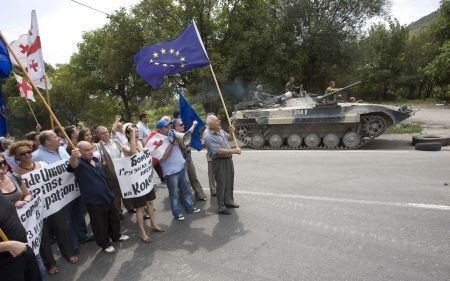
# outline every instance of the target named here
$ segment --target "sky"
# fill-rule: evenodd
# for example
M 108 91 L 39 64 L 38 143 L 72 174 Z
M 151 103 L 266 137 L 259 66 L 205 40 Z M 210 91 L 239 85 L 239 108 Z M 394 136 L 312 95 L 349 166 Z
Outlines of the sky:
M 70 0 L 15 0 L 13 1 L 8 1 L 8 5 L 0 5 L 0 30 L 9 42 L 15 40 L 22 34 L 26 33 L 29 28 L 31 20 L 31 10 L 35 8 L 37 15 L 44 60 L 54 66 L 59 63 L 68 63 L 72 54 L 77 51 L 77 43 L 81 42 L 83 32 L 90 31 L 103 26 L 108 20 L 106 15 L 85 7 Z M 397 18 L 401 24 L 408 24 L 438 9 L 440 0 L 392 0 L 391 12 L 393 17 Z M 93 1 L 81 0 L 76 1 L 86 4 L 107 13 L 112 13 L 121 7 L 128 8 L 132 5 L 137 4 L 141 0 L 97 0 Z M 7 0 L 0 0 L 2 2 Z

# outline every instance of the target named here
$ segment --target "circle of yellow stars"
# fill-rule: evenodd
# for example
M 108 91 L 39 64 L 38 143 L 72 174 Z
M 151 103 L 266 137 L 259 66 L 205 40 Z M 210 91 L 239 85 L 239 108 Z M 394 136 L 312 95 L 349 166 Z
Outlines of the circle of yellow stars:
M 158 66 L 160 65 L 166 68 L 169 67 L 175 67 L 175 65 L 173 64 L 160 63 L 157 59 L 160 55 L 164 55 L 168 53 L 177 57 L 178 57 L 181 63 L 180 67 L 182 68 L 186 66 L 185 65 L 186 58 L 181 55 L 179 51 L 172 48 L 168 50 L 164 48 L 163 48 L 158 51 L 156 51 L 151 55 L 153 56 L 149 61 L 149 63 L 156 65 L 154 66 Z

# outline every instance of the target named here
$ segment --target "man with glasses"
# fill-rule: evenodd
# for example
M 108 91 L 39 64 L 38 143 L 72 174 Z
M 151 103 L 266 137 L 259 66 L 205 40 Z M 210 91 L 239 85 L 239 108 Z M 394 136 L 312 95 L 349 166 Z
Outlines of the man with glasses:
M 185 160 L 183 157 L 178 141 L 174 138 L 171 142 L 167 139 L 166 141 L 170 142 L 167 147 L 160 162 L 169 191 L 172 213 L 175 218 L 180 221 L 184 220 L 185 218 L 182 212 L 179 202 L 181 200 L 185 208 L 188 213 L 195 213 L 200 212 L 200 209 L 196 208 L 193 203 L 185 165 Z M 159 133 L 168 137 L 170 129 L 171 122 L 163 119 L 158 121 L 156 125 Z M 178 195 L 180 191 L 181 197 L 179 201 Z
M 198 180 L 194 164 L 191 155 L 191 149 L 190 145 L 185 145 L 182 143 L 180 143 L 180 146 L 183 156 L 186 161 L 187 171 L 190 184 L 193 188 L 196 200 L 201 201 L 206 201 L 207 199 L 200 182 Z M 172 125 L 174 130 L 179 133 L 185 133 L 185 128 L 182 120 L 177 118 L 172 120 Z M 188 131 L 193 131 L 195 126 L 194 124 Z

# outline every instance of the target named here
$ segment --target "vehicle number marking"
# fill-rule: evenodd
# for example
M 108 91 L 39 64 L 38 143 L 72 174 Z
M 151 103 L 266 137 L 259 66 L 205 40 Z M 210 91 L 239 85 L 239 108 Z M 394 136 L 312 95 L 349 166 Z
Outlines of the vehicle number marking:
M 295 111 L 294 109 L 294 114 L 295 116 L 300 115 L 307 115 L 307 110 L 305 109 L 296 109 Z

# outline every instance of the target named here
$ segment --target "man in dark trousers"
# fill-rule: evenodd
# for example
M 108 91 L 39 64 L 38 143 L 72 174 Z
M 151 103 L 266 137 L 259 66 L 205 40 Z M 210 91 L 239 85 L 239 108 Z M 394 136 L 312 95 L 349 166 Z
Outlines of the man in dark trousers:
M 41 278 L 36 258 L 33 252 L 27 245 L 26 231 L 21 223 L 14 205 L 0 193 L 0 228 L 8 240 L 0 237 L 0 280 L 5 281 L 36 281 L 41 280 Z
M 231 148 L 229 141 L 232 140 L 232 136 L 224 131 L 221 127 L 221 121 L 214 115 L 209 115 L 207 118 L 207 123 L 208 129 L 205 133 L 205 143 L 207 147 L 207 153 L 212 159 L 212 163 L 217 185 L 216 188 L 216 193 L 218 204 L 218 214 L 230 215 L 232 213 L 226 208 L 239 208 L 239 205 L 234 202 L 233 189 L 234 191 L 234 168 L 232 158 L 232 154 L 241 154 L 240 148 Z M 231 125 L 230 132 L 234 132 L 234 129 Z
M 120 235 L 120 222 L 118 214 L 114 204 L 114 194 L 107 181 L 103 167 L 99 161 L 93 158 L 93 147 L 91 143 L 84 141 L 77 143 L 77 148 L 72 151 L 67 170 L 74 173 L 80 189 L 81 198 L 86 205 L 90 219 L 91 225 L 97 245 L 103 249 L 107 253 L 113 253 L 115 250 L 111 243 L 110 238 L 114 241 L 124 241 L 130 238 L 126 235 Z

